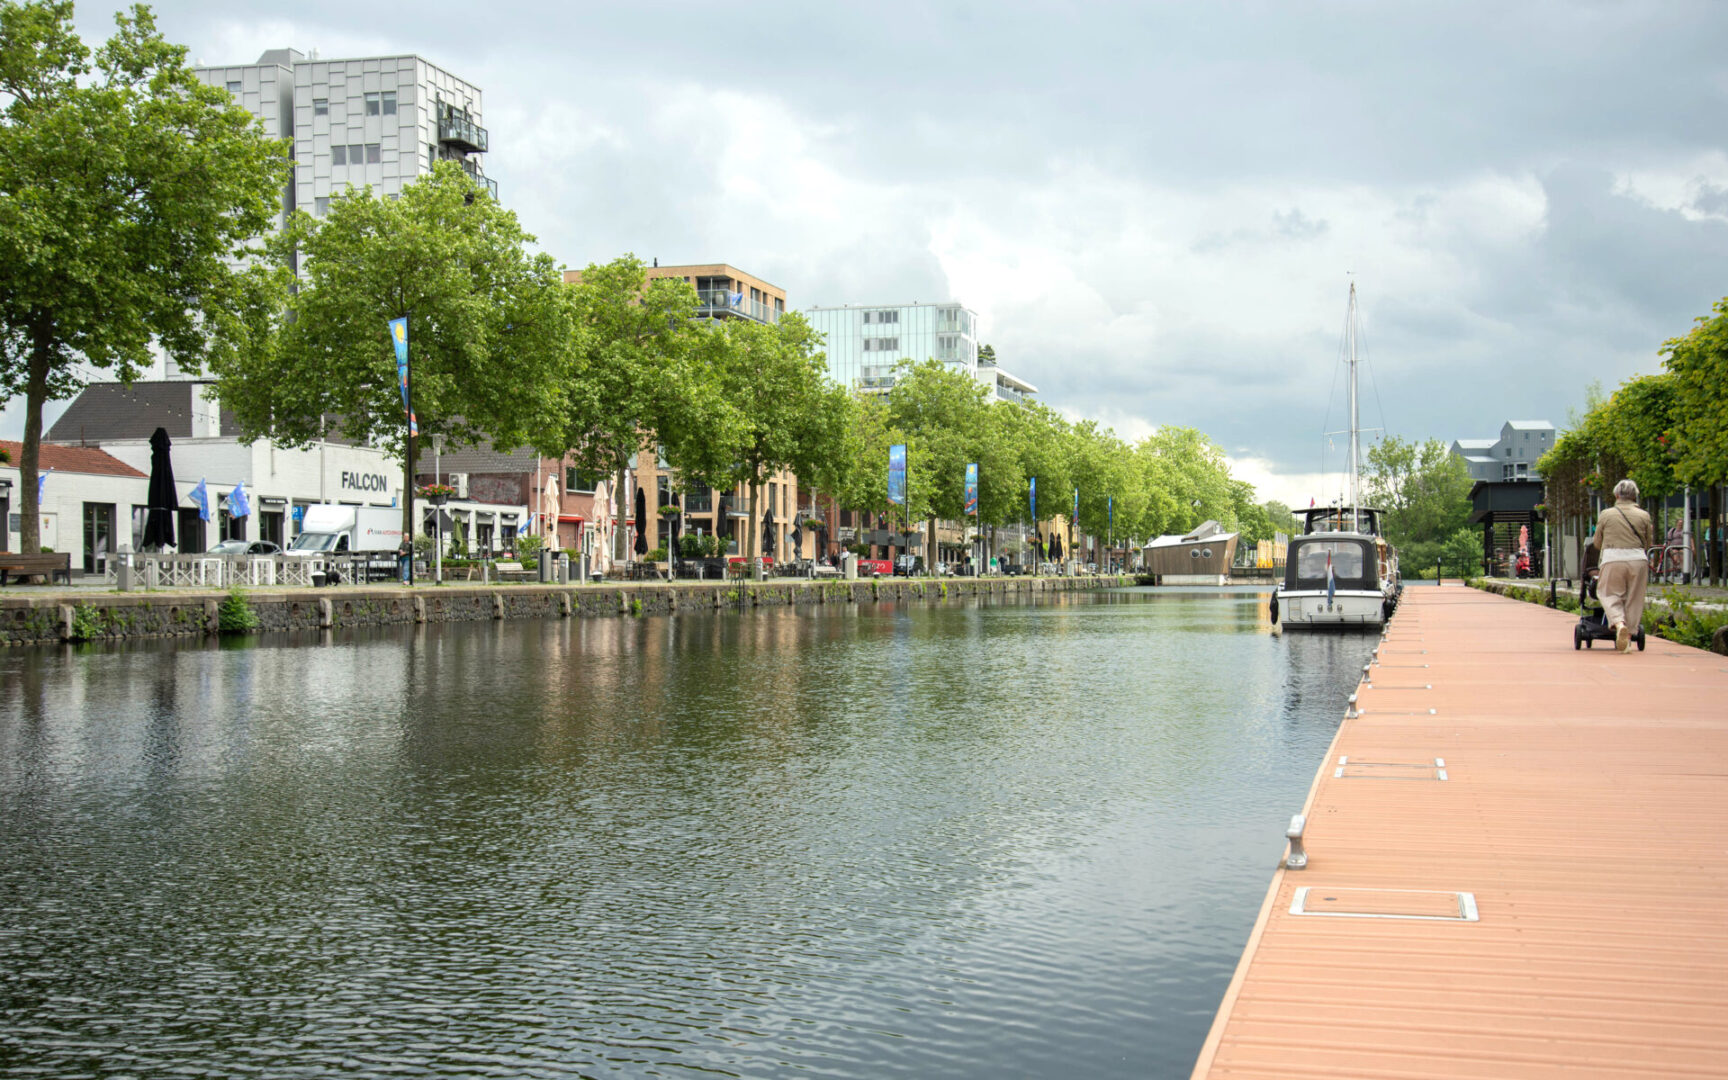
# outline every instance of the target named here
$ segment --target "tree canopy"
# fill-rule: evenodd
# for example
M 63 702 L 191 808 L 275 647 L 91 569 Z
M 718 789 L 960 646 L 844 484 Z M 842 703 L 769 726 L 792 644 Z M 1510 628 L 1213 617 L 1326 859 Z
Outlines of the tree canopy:
M 45 402 L 75 395 L 92 367 L 129 381 L 154 364 L 153 344 L 187 369 L 232 361 L 263 351 L 283 282 L 267 268 L 243 261 L 249 243 L 276 223 L 288 167 L 285 141 L 270 139 L 225 90 L 199 81 L 186 61 L 186 49 L 163 40 L 149 9 L 138 5 L 116 16 L 117 33 L 93 53 L 75 33 L 71 2 L 0 0 L 0 259 L 0 395 L 26 397 L 22 461 L 22 541 L 29 551 L 40 542 L 36 474 Z

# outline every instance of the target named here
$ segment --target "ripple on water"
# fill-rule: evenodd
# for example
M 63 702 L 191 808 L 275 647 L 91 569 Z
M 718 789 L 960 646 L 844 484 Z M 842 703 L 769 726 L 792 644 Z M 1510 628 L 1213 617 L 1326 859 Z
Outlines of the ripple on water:
M 1257 601 L 1230 594 L 1123 594 L 1020 605 L 984 603 L 353 632 L 328 645 L 209 649 L 161 643 L 104 651 L 13 650 L 0 657 L 0 984 L 0 1075 L 266 1076 L 1148 1076 L 1187 1070 L 1232 970 L 1280 847 L 1278 826 L 1302 797 L 1371 641 L 1269 637 Z

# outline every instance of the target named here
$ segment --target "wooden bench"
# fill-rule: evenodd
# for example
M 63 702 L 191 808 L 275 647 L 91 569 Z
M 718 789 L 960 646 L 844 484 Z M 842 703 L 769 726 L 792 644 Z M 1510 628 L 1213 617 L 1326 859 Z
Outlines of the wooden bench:
M 515 581 L 524 582 L 538 579 L 538 570 L 526 570 L 521 562 L 496 562 L 493 567 L 499 581 Z
M 0 586 L 8 584 L 11 576 L 22 578 L 33 576 L 42 576 L 51 584 L 56 576 L 70 586 L 70 553 L 59 552 L 32 555 L 26 554 L 0 553 Z

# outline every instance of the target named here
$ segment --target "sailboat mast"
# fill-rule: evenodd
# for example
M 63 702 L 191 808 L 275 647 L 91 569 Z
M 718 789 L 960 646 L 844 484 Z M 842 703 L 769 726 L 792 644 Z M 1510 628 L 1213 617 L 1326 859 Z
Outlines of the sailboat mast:
M 1349 452 L 1350 456 L 1349 477 L 1349 499 L 1352 516 L 1352 531 L 1360 531 L 1359 494 L 1359 421 L 1357 377 L 1357 313 L 1355 284 L 1351 281 L 1347 317 L 1347 342 L 1349 373 Z

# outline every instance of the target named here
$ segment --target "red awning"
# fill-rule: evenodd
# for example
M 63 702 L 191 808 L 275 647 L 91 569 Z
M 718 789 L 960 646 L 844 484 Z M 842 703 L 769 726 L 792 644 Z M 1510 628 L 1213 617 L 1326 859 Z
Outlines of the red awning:
M 558 519 L 559 523 L 575 523 L 579 524 L 584 523 L 585 519 L 582 515 L 578 515 L 559 514 Z

